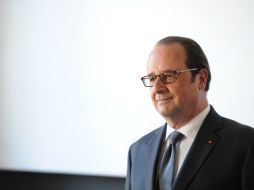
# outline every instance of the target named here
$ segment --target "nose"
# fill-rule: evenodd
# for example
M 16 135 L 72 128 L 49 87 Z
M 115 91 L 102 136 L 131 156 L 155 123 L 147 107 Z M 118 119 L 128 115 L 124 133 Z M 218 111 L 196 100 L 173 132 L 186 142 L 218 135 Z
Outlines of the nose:
M 167 89 L 166 85 L 161 81 L 159 77 L 157 77 L 153 85 L 152 90 L 154 93 L 162 93 L 166 91 Z

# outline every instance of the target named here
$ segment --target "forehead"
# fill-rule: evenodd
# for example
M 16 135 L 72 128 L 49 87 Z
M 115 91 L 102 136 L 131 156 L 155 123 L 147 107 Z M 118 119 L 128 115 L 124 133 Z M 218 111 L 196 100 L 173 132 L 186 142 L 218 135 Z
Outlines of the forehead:
M 181 69 L 187 68 L 186 62 L 187 58 L 187 56 L 185 48 L 179 43 L 175 42 L 176 43 L 168 44 L 164 44 L 155 46 L 150 55 L 148 59 L 148 61 L 147 70 L 149 74 L 157 74 L 164 71 L 168 70 L 172 70 Z

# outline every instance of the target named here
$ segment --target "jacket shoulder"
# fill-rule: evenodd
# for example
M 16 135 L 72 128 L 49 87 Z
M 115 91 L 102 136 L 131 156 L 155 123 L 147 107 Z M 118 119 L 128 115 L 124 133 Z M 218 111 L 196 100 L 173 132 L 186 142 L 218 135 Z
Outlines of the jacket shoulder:
M 136 141 L 131 145 L 131 148 L 135 148 L 140 146 L 145 145 L 152 139 L 156 137 L 157 135 L 161 135 L 161 136 L 165 134 L 166 134 L 166 124 L 154 130 L 143 136 Z
M 229 133 L 236 135 L 234 136 L 242 137 L 246 139 L 249 139 L 247 138 L 254 140 L 254 128 L 253 128 L 249 126 L 238 122 L 234 120 L 223 117 L 223 124 L 226 130 L 230 132 Z
M 223 117 L 223 122 L 225 127 L 229 127 L 233 130 L 239 131 L 239 132 L 241 131 L 251 133 L 253 134 L 254 132 L 254 128 L 247 125 L 243 124 L 231 119 Z

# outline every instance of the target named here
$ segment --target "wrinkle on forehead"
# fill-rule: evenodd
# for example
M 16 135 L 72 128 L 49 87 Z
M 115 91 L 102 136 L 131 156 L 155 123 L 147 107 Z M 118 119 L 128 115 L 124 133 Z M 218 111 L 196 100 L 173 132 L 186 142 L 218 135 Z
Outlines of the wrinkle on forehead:
M 183 67 L 187 68 L 186 62 L 187 58 L 186 51 L 183 46 L 179 43 L 175 42 L 176 43 L 168 44 L 156 45 L 150 54 L 148 59 L 147 70 L 148 74 L 157 74 L 161 72 L 166 69 L 168 70 L 185 69 L 181 67 Z M 173 66 L 174 68 L 169 68 Z

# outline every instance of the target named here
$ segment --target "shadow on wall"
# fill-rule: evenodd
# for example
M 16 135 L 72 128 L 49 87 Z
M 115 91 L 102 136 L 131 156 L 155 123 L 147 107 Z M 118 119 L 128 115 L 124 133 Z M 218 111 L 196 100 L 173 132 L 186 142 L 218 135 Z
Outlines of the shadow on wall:
M 21 190 L 25 189 L 26 190 L 124 190 L 125 178 L 115 177 L 90 176 L 79 175 L 61 174 L 40 173 L 32 172 L 22 172 L 10 171 L 0 170 L 0 190 Z

